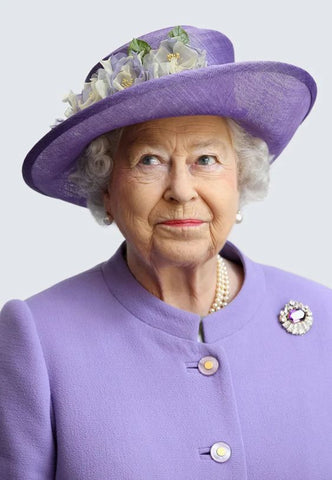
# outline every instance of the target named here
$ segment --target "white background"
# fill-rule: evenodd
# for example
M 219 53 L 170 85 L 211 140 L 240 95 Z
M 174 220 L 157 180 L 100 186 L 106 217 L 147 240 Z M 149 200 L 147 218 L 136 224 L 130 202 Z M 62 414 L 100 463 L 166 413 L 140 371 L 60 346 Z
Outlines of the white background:
M 294 64 L 308 70 L 318 82 L 318 96 L 315 106 L 290 143 L 272 167 L 272 178 L 269 196 L 264 202 L 251 204 L 244 211 L 244 222 L 240 225 L 235 225 L 230 238 L 243 252 L 254 260 L 288 270 L 332 287 L 331 258 L 330 250 L 332 238 L 331 221 L 332 188 L 331 145 L 331 126 L 329 112 L 331 105 L 332 76 L 331 55 L 332 35 L 328 2 L 321 0 L 312 3 L 298 0 L 273 2 L 253 0 L 243 2 L 214 0 L 203 2 L 169 0 L 165 2 L 129 0 L 123 2 L 101 1 L 47 1 L 11 2 L 3 0 L 1 36 L 1 103 L 2 117 L 1 140 L 1 283 L 0 304 L 11 298 L 25 298 L 61 280 L 109 258 L 123 239 L 115 226 L 101 228 L 86 209 L 40 195 L 26 186 L 21 176 L 21 165 L 26 154 L 49 129 L 55 118 L 62 117 L 67 104 L 62 103 L 62 97 L 71 89 L 80 93 L 85 78 L 91 67 L 117 47 L 146 32 L 165 27 L 186 24 L 222 31 L 233 41 L 237 61 L 275 60 Z

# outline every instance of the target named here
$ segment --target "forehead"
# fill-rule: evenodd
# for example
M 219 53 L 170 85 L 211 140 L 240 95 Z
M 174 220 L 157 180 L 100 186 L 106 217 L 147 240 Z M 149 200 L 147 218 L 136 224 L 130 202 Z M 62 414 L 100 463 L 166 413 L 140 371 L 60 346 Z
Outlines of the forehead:
M 230 136 L 228 127 L 224 118 L 217 116 L 207 116 L 202 115 L 198 116 L 192 116 L 172 117 L 161 119 L 153 120 L 126 127 L 123 133 L 122 138 L 128 146 L 137 143 L 141 143 L 152 140 L 162 142 L 178 136 L 182 137 L 182 139 L 188 139 L 190 142 L 194 140 L 204 141 L 206 138 L 210 141 L 214 139 L 219 140 L 230 141 Z

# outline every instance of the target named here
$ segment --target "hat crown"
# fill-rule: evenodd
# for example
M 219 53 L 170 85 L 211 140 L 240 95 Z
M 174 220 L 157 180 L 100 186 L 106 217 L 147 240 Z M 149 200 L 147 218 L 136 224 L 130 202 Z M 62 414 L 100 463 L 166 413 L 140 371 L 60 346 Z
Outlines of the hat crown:
M 229 38 L 219 31 L 208 29 L 204 29 L 188 25 L 180 25 L 189 34 L 189 45 L 195 48 L 206 51 L 207 66 L 225 64 L 234 62 L 234 50 L 233 45 Z M 146 41 L 150 45 L 152 49 L 158 49 L 160 42 L 166 39 L 169 32 L 175 27 L 171 26 L 169 27 L 153 31 L 136 38 Z M 104 57 L 103 60 L 105 60 L 119 52 L 127 54 L 130 41 Z M 90 81 L 91 77 L 101 66 L 99 62 L 90 70 L 84 82 Z

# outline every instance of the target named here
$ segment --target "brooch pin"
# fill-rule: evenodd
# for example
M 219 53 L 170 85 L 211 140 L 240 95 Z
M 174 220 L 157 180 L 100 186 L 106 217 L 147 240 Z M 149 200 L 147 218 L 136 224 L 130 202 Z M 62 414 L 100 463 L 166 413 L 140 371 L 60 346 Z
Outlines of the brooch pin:
M 290 300 L 280 312 L 279 316 L 279 320 L 283 328 L 288 332 L 295 335 L 302 335 L 309 331 L 312 325 L 313 321 L 313 316 L 311 311 L 308 306 L 302 304 L 302 303 L 292 300 Z

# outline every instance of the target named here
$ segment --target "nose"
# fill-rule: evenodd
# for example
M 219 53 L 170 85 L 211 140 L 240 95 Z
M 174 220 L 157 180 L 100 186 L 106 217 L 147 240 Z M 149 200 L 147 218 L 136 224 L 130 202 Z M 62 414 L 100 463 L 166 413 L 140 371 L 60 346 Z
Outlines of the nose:
M 171 167 L 168 177 L 168 181 L 164 196 L 164 200 L 181 203 L 185 203 L 190 201 L 198 197 L 195 184 L 195 179 L 191 174 L 188 166 L 185 162 L 179 163 L 174 162 Z

